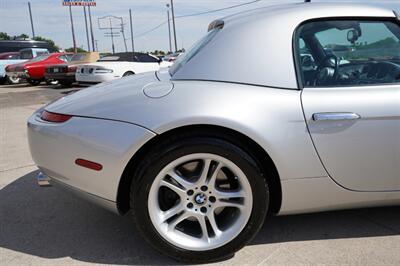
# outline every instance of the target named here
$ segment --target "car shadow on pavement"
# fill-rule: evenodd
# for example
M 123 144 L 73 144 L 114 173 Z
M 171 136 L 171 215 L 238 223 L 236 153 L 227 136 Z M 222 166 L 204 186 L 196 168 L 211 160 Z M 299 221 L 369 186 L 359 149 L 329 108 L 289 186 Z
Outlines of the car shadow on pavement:
M 54 259 L 68 257 L 79 261 L 106 264 L 158 264 L 175 264 L 177 263 L 157 253 L 140 237 L 131 223 L 129 215 L 120 217 L 54 187 L 39 188 L 35 182 L 36 170 L 22 177 L 0 190 L 0 248 L 3 248 L 43 258 Z M 400 207 L 379 208 L 279 217 L 272 217 L 267 221 L 258 235 L 249 245 L 255 245 L 296 241 L 345 238 L 356 238 L 378 236 L 397 235 L 400 231 Z

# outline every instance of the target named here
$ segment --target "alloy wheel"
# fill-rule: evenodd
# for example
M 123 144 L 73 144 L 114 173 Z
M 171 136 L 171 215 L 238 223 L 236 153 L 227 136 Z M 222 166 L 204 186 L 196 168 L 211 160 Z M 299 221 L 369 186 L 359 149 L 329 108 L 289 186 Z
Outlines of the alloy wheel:
M 159 172 L 151 186 L 148 198 L 148 212 L 154 227 L 163 238 L 175 246 L 189 250 L 197 251 L 208 250 L 222 246 L 236 237 L 246 225 L 252 212 L 253 200 L 251 187 L 246 176 L 240 168 L 231 161 L 219 155 L 204 153 L 199 153 L 183 156 L 169 163 Z

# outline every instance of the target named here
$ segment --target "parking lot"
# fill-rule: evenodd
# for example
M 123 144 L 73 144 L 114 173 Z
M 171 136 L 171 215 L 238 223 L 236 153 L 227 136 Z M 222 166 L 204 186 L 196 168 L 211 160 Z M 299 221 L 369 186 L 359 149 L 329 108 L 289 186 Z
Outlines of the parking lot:
M 34 181 L 37 169 L 31 159 L 27 143 L 25 126 L 26 120 L 33 111 L 48 102 L 80 88 L 56 89 L 46 86 L 30 87 L 24 84 L 0 87 L 0 265 L 13 265 L 30 264 L 34 265 L 97 264 L 177 264 L 158 254 L 140 238 L 131 224 L 129 216 L 119 217 L 96 206 L 76 198 L 54 187 L 39 188 Z M 315 264 L 400 265 L 400 207 L 388 207 L 385 208 L 366 209 L 270 218 L 266 223 L 257 237 L 234 257 L 221 263 L 232 265 L 244 265 L 269 264 L 274 265 Z

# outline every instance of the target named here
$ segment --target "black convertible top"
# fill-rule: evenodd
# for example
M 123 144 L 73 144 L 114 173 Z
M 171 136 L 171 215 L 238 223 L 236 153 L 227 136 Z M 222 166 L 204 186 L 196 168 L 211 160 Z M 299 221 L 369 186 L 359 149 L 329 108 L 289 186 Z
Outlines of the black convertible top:
M 151 55 L 144 53 L 139 53 L 125 52 L 123 53 L 118 53 L 107 55 L 99 59 L 98 62 L 114 62 L 118 61 L 137 62 L 150 62 L 154 63 L 160 61 L 155 57 Z

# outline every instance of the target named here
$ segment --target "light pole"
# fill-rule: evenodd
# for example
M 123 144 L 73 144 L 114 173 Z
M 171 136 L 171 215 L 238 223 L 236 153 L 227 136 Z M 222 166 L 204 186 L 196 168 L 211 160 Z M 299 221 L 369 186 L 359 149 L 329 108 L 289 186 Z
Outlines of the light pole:
M 69 6 L 69 12 L 70 16 L 71 28 L 73 40 L 73 45 L 74 53 L 77 53 L 77 50 L 75 36 L 74 27 L 73 23 L 72 10 L 71 6 Z
M 134 57 L 135 48 L 134 50 L 134 44 L 133 31 L 133 27 L 132 14 L 131 9 L 129 9 L 130 21 L 130 28 L 131 40 L 132 52 Z
M 170 18 L 169 9 L 170 5 L 168 4 L 166 4 L 167 8 L 167 18 L 168 26 L 169 42 L 169 53 L 172 53 L 172 46 L 171 35 L 170 22 Z
M 88 9 L 89 19 L 90 29 L 91 35 L 92 45 L 93 51 L 98 51 L 97 45 L 97 43 L 95 47 L 95 41 L 93 31 L 92 21 L 91 14 L 91 9 L 89 4 Z M 95 48 L 96 46 L 96 50 Z
M 171 4 L 172 20 L 173 25 L 174 39 L 175 51 L 176 53 L 178 49 L 177 48 L 176 30 L 175 23 L 174 8 L 173 4 L 173 0 L 170 0 Z
M 91 51 L 90 46 L 89 36 L 88 27 L 87 19 L 86 10 L 86 6 L 83 6 L 84 15 L 85 23 L 86 34 L 87 40 L 88 52 L 90 52 Z M 93 49 L 94 51 L 94 46 Z
M 35 34 L 33 22 L 32 14 L 30 2 L 28 2 L 28 6 L 30 18 L 31 25 L 32 35 L 34 39 L 35 35 Z
M 112 52 L 114 55 L 115 51 L 114 40 L 114 35 L 113 30 L 111 17 L 110 19 L 109 17 L 110 27 L 111 34 L 110 34 L 112 42 Z

